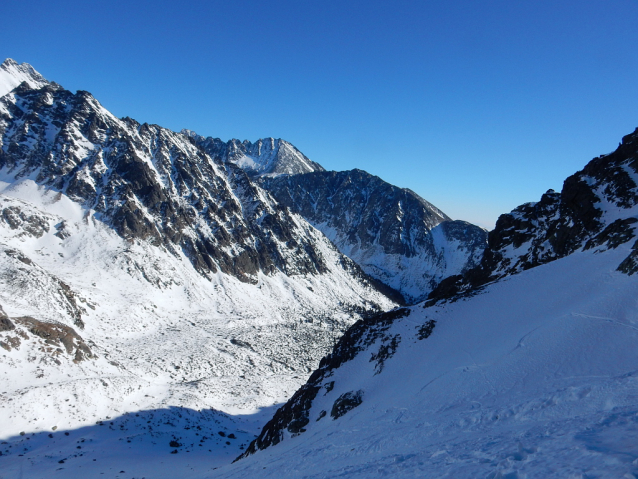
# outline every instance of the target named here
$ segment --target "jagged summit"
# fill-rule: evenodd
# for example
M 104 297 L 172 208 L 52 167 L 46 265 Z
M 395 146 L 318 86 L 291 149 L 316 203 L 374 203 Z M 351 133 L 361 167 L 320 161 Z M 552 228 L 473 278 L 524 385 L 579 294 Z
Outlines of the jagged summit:
M 258 140 L 254 143 L 247 140 L 241 141 L 236 138 L 224 143 L 220 138 L 204 137 L 191 130 L 183 129 L 181 133 L 191 138 L 209 154 L 214 157 L 218 157 L 224 161 L 228 161 L 242 168 L 250 177 L 274 177 L 282 175 L 290 175 L 308 173 L 316 171 L 325 171 L 322 166 L 308 158 L 292 144 L 284 140 L 270 137 Z
M 28 63 L 19 64 L 11 58 L 7 58 L 0 66 L 0 97 L 5 95 L 25 81 L 32 88 L 40 88 L 50 83 Z

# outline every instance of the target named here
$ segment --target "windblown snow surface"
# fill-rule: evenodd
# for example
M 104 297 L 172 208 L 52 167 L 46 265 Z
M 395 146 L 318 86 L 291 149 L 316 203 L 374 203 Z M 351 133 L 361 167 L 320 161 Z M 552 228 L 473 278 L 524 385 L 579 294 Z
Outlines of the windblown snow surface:
M 243 477 L 364 478 L 388 477 L 475 478 L 638 478 L 638 290 L 635 278 L 615 270 L 631 250 L 628 245 L 603 252 L 580 252 L 489 285 L 473 297 L 429 307 L 412 306 L 407 316 L 392 323 L 376 342 L 328 376 L 312 403 L 305 431 L 293 438 L 286 430 L 280 443 L 240 460 L 212 477 L 229 478 Z M 362 403 L 337 419 L 332 418 L 337 398 L 360 395 Z M 430 321 L 436 322 L 429 338 L 425 333 Z M 378 363 L 385 346 L 387 360 Z M 392 342 L 398 343 L 392 356 Z

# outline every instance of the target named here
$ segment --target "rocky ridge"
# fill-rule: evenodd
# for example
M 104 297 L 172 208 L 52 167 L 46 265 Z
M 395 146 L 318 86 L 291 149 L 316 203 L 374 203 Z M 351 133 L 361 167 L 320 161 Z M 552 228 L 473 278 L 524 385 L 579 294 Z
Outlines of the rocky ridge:
M 410 190 L 396 187 L 364 171 L 356 170 L 337 172 L 317 171 L 305 174 L 261 179 L 261 185 L 271 193 L 278 202 L 302 216 L 331 239 L 340 251 L 358 263 L 366 273 L 401 292 L 408 301 L 413 303 L 425 298 L 443 278 L 469 270 L 479 264 L 486 242 L 486 231 L 465 221 L 453 221 L 440 210 Z
M 294 146 L 285 140 L 270 138 L 260 139 L 253 143 L 247 140 L 242 141 L 235 139 L 225 142 L 218 138 L 204 137 L 190 130 L 182 130 L 182 134 L 191 138 L 211 156 L 236 165 L 243 169 L 251 178 L 260 177 L 276 177 L 282 175 L 293 175 L 307 173 L 315 171 L 325 171 L 322 166 L 308 158 Z
M 638 130 L 624 137 L 615 152 L 592 159 L 583 169 L 566 179 L 560 193 L 550 190 L 543 195 L 539 202 L 524 204 L 509 213 L 500 216 L 494 229 L 488 234 L 488 245 L 479 265 L 463 274 L 450 277 L 441 282 L 429 297 L 430 305 L 438 300 L 451 298 L 461 293 L 470 293 L 483 285 L 509 275 L 562 258 L 580 249 L 602 251 L 615 248 L 635 238 L 636 208 L 638 204 L 637 182 L 638 178 Z M 638 271 L 637 264 L 638 255 L 633 252 L 618 266 L 619 270 L 631 275 Z M 633 250 L 638 249 L 638 244 L 634 244 Z

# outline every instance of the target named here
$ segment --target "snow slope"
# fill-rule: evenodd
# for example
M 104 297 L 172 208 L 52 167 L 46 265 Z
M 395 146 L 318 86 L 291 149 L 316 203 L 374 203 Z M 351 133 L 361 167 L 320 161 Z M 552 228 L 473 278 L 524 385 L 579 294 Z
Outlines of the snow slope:
M 538 203 L 526 204 L 499 218 L 480 265 L 442 283 L 423 304 L 373 316 L 352 326 L 301 389 L 276 413 L 238 462 L 216 477 L 249 477 L 258 473 L 264 477 L 483 477 L 488 478 L 561 477 L 638 477 L 638 301 L 636 224 L 638 220 L 638 130 L 624 138 L 616 152 L 593 159 L 583 170 L 567 178 L 560 194 L 549 190 Z
M 319 388 L 306 413 L 305 431 L 295 436 L 283 428 L 280 443 L 234 464 L 217 477 L 293 477 L 316 478 L 341 477 L 490 477 L 633 477 L 638 471 L 638 300 L 636 279 L 615 270 L 631 249 L 626 245 L 602 253 L 580 252 L 490 285 L 474 297 L 424 308 L 420 305 L 407 309 L 405 317 L 377 326 L 378 336 L 365 346 L 354 358 L 335 369 L 326 368 L 309 383 Z M 335 420 L 331 416 L 339 397 L 361 390 L 362 404 Z M 429 337 L 423 338 L 430 320 L 436 323 Z M 381 370 L 377 359 L 385 349 L 387 357 Z

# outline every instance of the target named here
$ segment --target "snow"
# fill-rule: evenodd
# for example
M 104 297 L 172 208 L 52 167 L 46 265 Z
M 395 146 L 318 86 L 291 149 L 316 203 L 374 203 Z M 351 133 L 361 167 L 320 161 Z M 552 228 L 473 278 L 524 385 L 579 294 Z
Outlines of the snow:
M 638 369 L 638 300 L 636 279 L 615 271 L 630 249 L 626 245 L 603 253 L 581 252 L 493 283 L 475 297 L 425 308 L 416 305 L 409 316 L 395 322 L 386 334 L 402 337 L 396 354 L 385 362 L 384 370 L 377 376 L 369 355 L 377 349 L 373 346 L 333 373 L 334 390 L 319 392 L 313 404 L 307 431 L 218 471 L 214 477 L 295 477 L 312 478 L 437 477 L 446 478 L 471 477 L 634 477 L 638 472 Z M 319 418 L 320 410 L 330 411 L 334 400 L 344 392 L 364 390 L 363 403 L 339 419 Z M 418 341 L 415 331 L 429 319 L 437 321 L 431 337 Z
M 234 163 L 238 166 L 243 169 L 252 170 L 257 170 L 259 167 L 259 165 L 255 158 L 246 155 L 242 155 L 234 158 Z
M 48 82 L 27 63 L 18 64 L 14 61 L 10 59 L 6 59 L 0 66 L 0 97 L 5 95 L 25 81 L 32 88 L 40 88 L 48 83 Z

